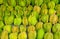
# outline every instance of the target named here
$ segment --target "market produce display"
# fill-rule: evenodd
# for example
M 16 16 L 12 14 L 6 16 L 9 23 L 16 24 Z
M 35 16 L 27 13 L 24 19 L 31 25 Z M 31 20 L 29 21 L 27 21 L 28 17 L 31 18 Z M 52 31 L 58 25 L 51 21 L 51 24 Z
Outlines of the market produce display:
M 60 39 L 60 0 L 0 0 L 0 39 Z

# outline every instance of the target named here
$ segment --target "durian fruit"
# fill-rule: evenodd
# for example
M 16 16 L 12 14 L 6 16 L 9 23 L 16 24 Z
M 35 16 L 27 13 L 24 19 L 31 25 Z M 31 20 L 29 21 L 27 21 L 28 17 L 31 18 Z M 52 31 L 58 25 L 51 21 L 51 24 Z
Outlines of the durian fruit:
M 2 29 L 4 25 L 3 21 L 0 21 L 0 29 Z
M 18 33 L 19 31 L 19 30 L 18 26 L 13 26 L 12 29 L 13 34 L 14 33 Z
M 44 37 L 45 32 L 43 28 L 42 28 L 38 30 L 37 33 L 37 39 L 43 39 Z
M 26 32 L 21 32 L 23 33 L 19 33 L 18 38 L 19 39 L 27 39 L 27 35 Z
M 43 28 L 43 22 L 38 22 L 36 25 L 36 30 L 38 30 L 42 28 Z
M 20 25 L 20 32 L 26 32 L 26 27 L 24 25 Z
M 28 21 L 30 25 L 35 25 L 37 23 L 37 19 L 36 18 L 33 14 L 28 17 Z
M 52 28 L 52 24 L 50 23 L 45 23 L 43 27 L 44 27 L 45 32 L 50 32 Z
M 1 39 L 8 39 L 8 32 L 7 31 L 3 31 L 1 35 Z
M 50 17 L 50 21 L 52 24 L 56 24 L 58 21 L 58 16 L 54 14 L 55 15 L 51 15 Z
M 60 31 L 60 23 L 56 23 L 52 28 L 52 32 L 54 33 L 58 31 Z
M 33 25 L 29 25 L 31 26 L 28 26 L 27 31 L 30 32 L 34 32 L 35 31 L 35 27 Z
M 56 32 L 55 34 L 54 32 L 54 39 L 60 39 L 60 32 Z
M 9 39 L 17 39 L 18 37 L 17 38 L 18 34 L 16 33 L 10 33 L 9 35 Z
M 48 4 L 48 8 L 54 9 L 55 7 L 55 2 L 54 1 L 50 1 Z
M 12 26 L 10 25 L 5 25 L 3 28 L 3 30 L 9 32 L 7 33 L 11 33 Z
M 38 18 L 42 20 L 41 21 L 45 23 L 46 22 L 48 22 L 49 16 L 50 15 L 42 15 L 41 18 Z
M 31 32 L 33 31 L 29 32 L 28 35 L 28 39 L 36 39 L 36 31 Z
M 39 14 L 41 10 L 42 9 L 38 6 L 34 6 L 33 10 L 37 12 Z
M 45 32 L 44 39 L 53 39 L 53 34 L 51 32 L 47 32 L 46 34 Z

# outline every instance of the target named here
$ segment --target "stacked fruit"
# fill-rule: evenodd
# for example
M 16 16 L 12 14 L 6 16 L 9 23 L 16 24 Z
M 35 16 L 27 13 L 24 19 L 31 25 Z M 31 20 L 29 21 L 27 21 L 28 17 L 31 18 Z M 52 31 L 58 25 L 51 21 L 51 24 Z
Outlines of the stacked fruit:
M 60 39 L 60 0 L 0 0 L 0 39 Z

